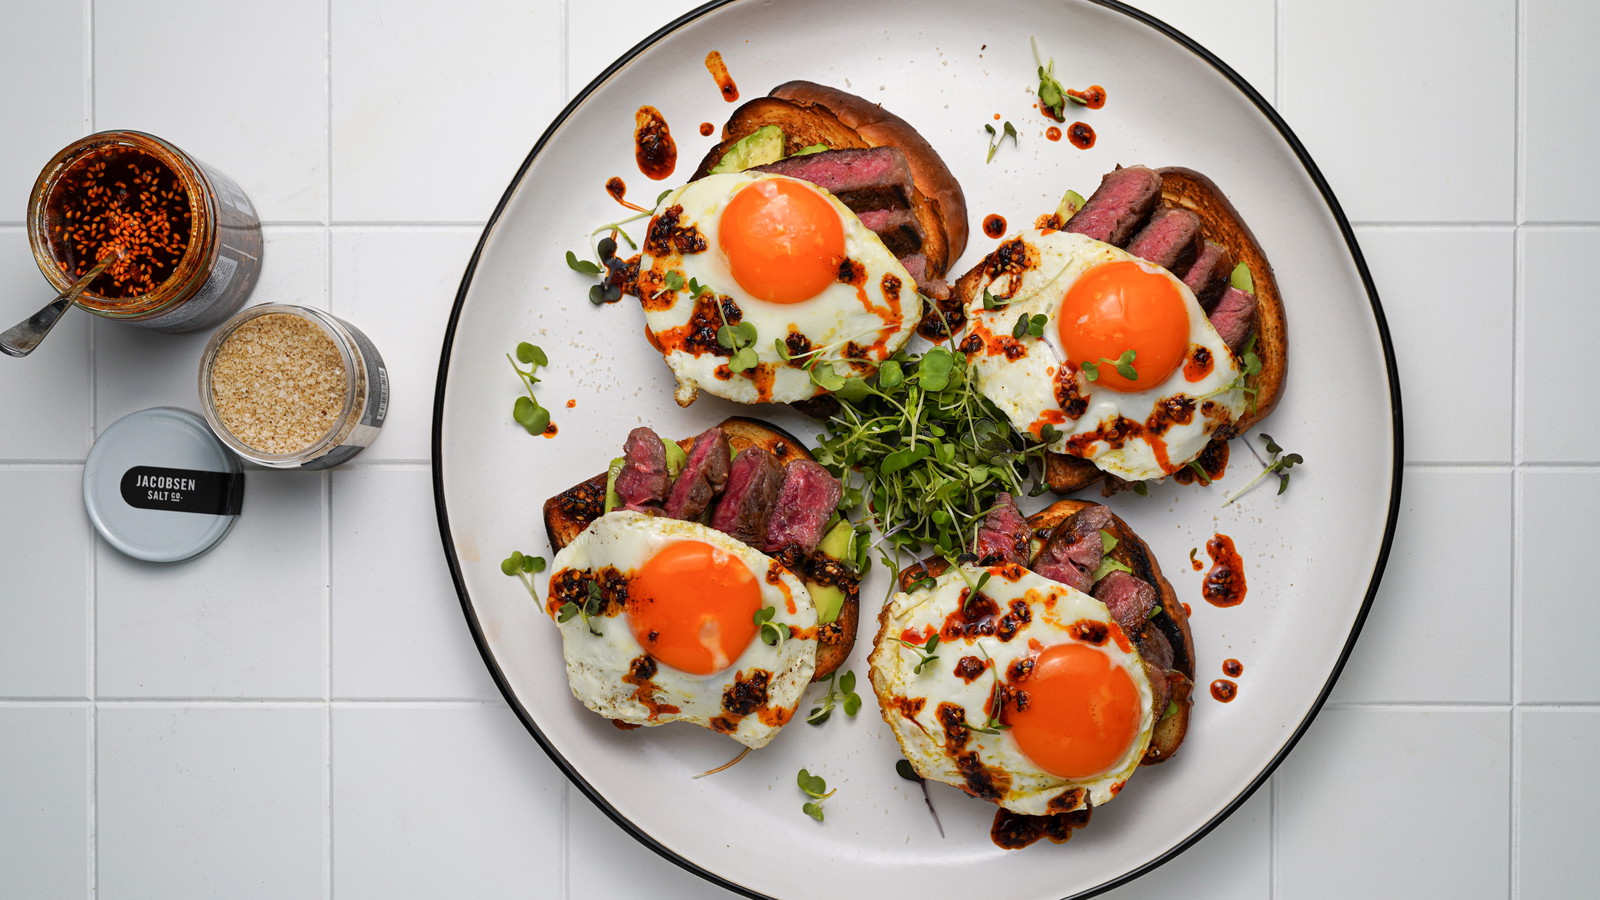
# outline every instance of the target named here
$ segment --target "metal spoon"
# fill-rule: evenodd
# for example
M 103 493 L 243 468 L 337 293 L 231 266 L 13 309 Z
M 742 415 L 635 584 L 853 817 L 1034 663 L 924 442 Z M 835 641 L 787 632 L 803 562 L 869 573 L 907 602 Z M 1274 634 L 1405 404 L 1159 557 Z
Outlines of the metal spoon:
M 113 262 L 121 257 L 115 252 L 106 255 L 86 274 L 43 308 L 26 320 L 0 334 L 0 351 L 12 357 L 24 357 L 32 352 L 53 328 L 65 312 L 98 276 Z

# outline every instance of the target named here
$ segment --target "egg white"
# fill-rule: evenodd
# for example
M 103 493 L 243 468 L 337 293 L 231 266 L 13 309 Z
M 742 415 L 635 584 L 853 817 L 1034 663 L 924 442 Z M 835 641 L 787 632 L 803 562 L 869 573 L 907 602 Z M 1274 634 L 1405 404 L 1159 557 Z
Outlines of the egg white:
M 689 324 L 695 306 L 687 286 L 691 279 L 733 300 L 746 322 L 755 325 L 758 369 L 734 374 L 726 369 L 727 355 L 663 346 L 663 354 L 678 383 L 676 400 L 687 406 L 700 390 L 741 403 L 800 401 L 824 392 L 804 369 L 785 363 L 773 344 L 791 332 L 806 336 L 812 348 L 828 348 L 815 355 L 843 375 L 867 375 L 909 340 L 922 314 L 922 302 L 913 278 L 876 235 L 851 210 L 823 188 L 786 176 L 754 172 L 715 174 L 679 187 L 662 199 L 653 214 L 681 205 L 680 227 L 692 226 L 708 242 L 704 252 L 651 255 L 648 248 L 641 255 L 639 280 L 648 332 L 660 347 L 660 336 Z M 835 282 L 810 299 L 788 304 L 764 301 L 745 292 L 731 273 L 726 253 L 717 244 L 722 214 L 730 200 L 742 189 L 755 182 L 776 179 L 794 181 L 826 198 L 843 223 L 845 257 L 866 271 L 861 287 Z M 846 357 L 847 341 L 869 348 L 862 358 Z M 675 273 L 686 287 L 668 291 L 669 273 Z M 885 285 L 885 275 L 897 283 L 892 293 Z
M 704 676 L 683 672 L 658 661 L 651 682 L 657 687 L 656 702 L 680 707 L 652 718 L 650 708 L 636 697 L 636 685 L 623 681 L 635 659 L 648 655 L 631 631 L 624 611 L 616 615 L 591 617 L 586 623 L 581 615 L 559 624 L 570 689 L 576 699 L 601 716 L 645 727 L 680 720 L 710 728 L 711 720 L 723 715 L 722 698 L 740 674 L 760 669 L 771 673 L 766 708 L 776 712 L 777 723 L 765 722 L 759 712 L 744 716 L 729 736 L 751 748 L 764 747 L 791 717 L 815 671 L 817 615 L 806 586 L 777 561 L 721 532 L 698 523 L 617 509 L 596 520 L 556 555 L 552 567 L 552 584 L 568 570 L 590 571 L 611 565 L 626 577 L 637 573 L 654 555 L 672 543 L 687 540 L 704 542 L 735 556 L 749 567 L 761 589 L 761 605 L 774 608 L 773 622 L 799 631 L 773 648 L 756 636 L 727 669 Z M 770 583 L 766 575 L 776 565 L 780 584 Z
M 1016 360 L 980 349 L 968 355 L 980 390 L 1002 410 L 1017 430 L 1038 433 L 1038 424 L 1048 416 L 1061 419 L 1061 406 L 1054 389 L 1057 371 L 1070 360 L 1060 341 L 1057 321 L 1061 300 L 1079 276 L 1099 264 L 1127 260 L 1168 279 L 1181 297 L 1189 315 L 1188 344 L 1206 347 L 1213 359 L 1212 371 L 1196 382 L 1187 381 L 1181 364 L 1165 380 L 1136 392 L 1120 392 L 1097 386 L 1078 371 L 1075 375 L 1079 393 L 1089 404 L 1081 417 L 1052 423 L 1061 433 L 1050 449 L 1064 453 L 1071 437 L 1091 433 L 1121 417 L 1144 423 L 1164 400 L 1181 395 L 1190 398 L 1211 394 L 1212 416 L 1196 409 L 1190 423 L 1173 425 L 1162 436 L 1169 468 L 1163 468 L 1149 439 L 1138 435 L 1117 448 L 1100 439 L 1087 446 L 1081 454 L 1102 470 L 1132 482 L 1160 478 L 1196 459 L 1217 429 L 1240 418 L 1248 402 L 1242 389 L 1219 390 L 1237 380 L 1241 368 L 1189 289 L 1170 273 L 1112 245 L 1070 232 L 1029 230 L 1015 237 L 1030 247 L 1038 262 L 1020 273 L 981 279 L 967 313 L 974 333 L 1002 336 L 1009 340 L 1020 314 L 1047 316 L 1043 339 L 1025 335 L 1020 342 L 1027 352 Z M 996 310 L 983 310 L 981 298 L 985 289 L 1015 298 Z
M 1051 807 L 1051 800 L 1082 787 L 1088 803 L 1098 807 L 1111 800 L 1139 764 L 1149 744 L 1154 720 L 1149 680 L 1135 650 L 1122 651 L 1110 637 L 1099 645 L 1081 641 L 1069 627 L 1082 619 L 1105 624 L 1110 635 L 1122 633 L 1104 604 L 1088 595 L 1017 566 L 962 566 L 942 574 L 932 586 L 897 594 L 881 615 L 881 627 L 869 658 L 870 676 L 884 714 L 906 757 L 920 776 L 966 789 L 966 779 L 946 749 L 937 709 L 942 702 L 957 703 L 965 710 L 966 721 L 981 727 L 988 715 L 985 708 L 995 684 L 996 672 L 1002 680 L 1013 661 L 1036 655 L 1029 642 L 1036 641 L 1041 647 L 1074 642 L 1098 651 L 1129 674 L 1138 693 L 1141 712 L 1136 738 L 1116 764 L 1091 778 L 1069 779 L 1047 772 L 1029 760 L 1008 730 L 991 735 L 972 730 L 964 749 L 974 750 L 986 769 L 1004 771 L 1010 779 L 995 802 L 1013 812 L 1032 815 L 1069 811 L 1082 805 Z M 960 608 L 969 582 L 975 583 L 986 571 L 991 575 L 982 592 L 1006 610 L 1015 599 L 1027 601 L 1033 616 L 1008 641 L 992 635 L 941 641 L 934 652 L 939 659 L 914 672 L 920 653 L 894 639 L 909 631 L 920 634 L 941 629 L 946 617 Z M 992 660 L 994 665 L 969 683 L 954 673 L 959 660 L 966 656 Z M 894 698 L 924 701 L 913 717 Z

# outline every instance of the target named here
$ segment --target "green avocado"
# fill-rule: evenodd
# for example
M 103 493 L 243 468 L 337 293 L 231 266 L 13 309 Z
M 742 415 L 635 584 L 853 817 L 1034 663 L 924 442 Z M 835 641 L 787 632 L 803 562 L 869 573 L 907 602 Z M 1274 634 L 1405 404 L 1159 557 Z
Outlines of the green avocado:
M 612 460 L 608 466 L 606 486 L 606 494 L 604 511 L 608 513 L 622 506 L 622 502 L 615 489 L 615 484 L 626 458 L 620 457 Z M 666 467 L 669 474 L 675 476 L 681 471 L 686 461 L 686 452 L 675 442 L 662 438 L 661 440 L 665 454 Z
M 832 585 L 822 585 L 807 581 L 807 587 L 817 611 L 819 625 L 826 625 L 836 620 L 841 612 L 845 594 L 839 587 Z M 850 549 L 854 536 L 853 526 L 847 521 L 841 520 L 824 536 L 819 545 L 819 551 L 836 560 L 845 560 L 851 557 Z
M 785 136 L 781 128 L 775 125 L 763 126 L 732 144 L 717 163 L 709 170 L 709 174 L 740 172 L 753 167 L 775 162 L 782 158 Z

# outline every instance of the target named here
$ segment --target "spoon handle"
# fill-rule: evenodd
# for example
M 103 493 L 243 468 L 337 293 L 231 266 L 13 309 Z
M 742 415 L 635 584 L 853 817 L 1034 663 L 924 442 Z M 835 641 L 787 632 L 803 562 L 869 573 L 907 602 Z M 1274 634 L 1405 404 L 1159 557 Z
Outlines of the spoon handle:
M 87 288 L 91 282 L 119 257 L 114 253 L 107 255 L 86 274 L 43 308 L 25 320 L 0 334 L 0 351 L 12 357 L 23 357 L 31 353 L 53 328 L 65 312 Z

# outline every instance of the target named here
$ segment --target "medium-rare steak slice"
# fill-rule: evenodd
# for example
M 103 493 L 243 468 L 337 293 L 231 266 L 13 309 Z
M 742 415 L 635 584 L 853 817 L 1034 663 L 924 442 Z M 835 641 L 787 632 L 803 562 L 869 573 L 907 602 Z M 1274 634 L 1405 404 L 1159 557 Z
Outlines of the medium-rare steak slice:
M 1181 278 L 1203 307 L 1209 310 L 1220 296 L 1233 266 L 1233 261 L 1227 249 L 1220 244 L 1207 241 L 1194 261 L 1182 274 Z
M 1155 211 L 1145 225 L 1133 237 L 1125 249 L 1130 253 L 1173 272 L 1183 271 L 1201 252 L 1201 220 L 1194 212 L 1180 207 L 1163 207 Z
M 681 471 L 668 496 L 664 510 L 666 515 L 678 519 L 697 520 L 724 486 L 728 478 L 731 464 L 731 452 L 727 436 L 720 426 L 713 426 L 696 438 Z
M 1110 510 L 1097 504 L 1080 510 L 1055 527 L 1050 536 L 1028 567 L 1038 574 L 1087 593 L 1093 588 L 1092 576 L 1104 555 L 1104 546 L 1099 532 L 1111 526 L 1112 518 Z
M 783 478 L 783 466 L 770 452 L 760 447 L 749 447 L 733 459 L 726 485 L 713 513 L 711 526 L 749 545 L 759 547 L 765 540 L 770 512 L 777 497 Z
M 862 224 L 878 235 L 888 250 L 898 258 L 907 256 L 918 251 L 922 247 L 923 237 L 916 219 L 907 208 L 863 210 L 858 214 Z
M 1080 210 L 1066 223 L 1065 230 L 1117 245 L 1123 246 L 1155 208 L 1161 194 L 1161 176 L 1144 165 L 1115 169 L 1103 177 L 1101 184 Z
M 1238 353 L 1242 349 L 1252 330 L 1257 301 L 1255 295 L 1229 285 L 1208 315 L 1214 328 L 1231 349 Z
M 840 482 L 818 463 L 798 458 L 790 462 L 784 471 L 781 485 L 767 521 L 766 539 L 758 548 L 771 554 L 796 545 L 807 554 L 814 550 L 822 538 L 825 525 L 839 503 L 843 491 Z
M 1001 492 L 993 505 L 980 524 L 974 542 L 973 551 L 979 558 L 979 565 L 1006 563 L 1026 564 L 1028 560 L 1029 527 L 1009 493 Z
M 671 478 L 667 471 L 665 450 L 660 438 L 651 428 L 641 426 L 632 430 L 627 437 L 624 449 L 624 462 L 615 482 L 615 489 L 625 509 L 644 512 L 658 512 L 669 491 Z
M 810 182 L 826 189 L 853 211 L 859 212 L 868 209 L 909 208 L 913 184 L 912 173 L 903 152 L 893 147 L 877 147 L 866 149 L 845 149 L 824 151 L 786 158 L 751 170 L 789 176 Z

